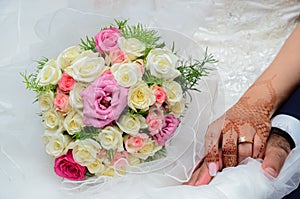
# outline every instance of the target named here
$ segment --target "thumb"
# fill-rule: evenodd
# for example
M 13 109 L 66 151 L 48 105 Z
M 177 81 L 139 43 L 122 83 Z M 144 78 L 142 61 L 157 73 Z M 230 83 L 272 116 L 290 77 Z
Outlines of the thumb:
M 275 134 L 271 134 L 266 147 L 265 156 L 264 160 L 262 164 L 262 167 L 267 173 L 276 178 L 278 175 L 284 163 L 286 158 L 291 150 L 288 141 L 283 137 L 279 135 Z

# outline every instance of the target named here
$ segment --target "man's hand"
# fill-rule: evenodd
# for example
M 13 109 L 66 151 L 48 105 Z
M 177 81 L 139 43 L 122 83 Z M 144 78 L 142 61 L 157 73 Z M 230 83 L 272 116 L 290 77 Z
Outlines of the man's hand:
M 262 165 L 262 167 L 267 173 L 276 178 L 278 175 L 287 157 L 291 150 L 289 143 L 285 138 L 279 135 L 275 134 L 271 134 L 267 143 L 265 155 Z

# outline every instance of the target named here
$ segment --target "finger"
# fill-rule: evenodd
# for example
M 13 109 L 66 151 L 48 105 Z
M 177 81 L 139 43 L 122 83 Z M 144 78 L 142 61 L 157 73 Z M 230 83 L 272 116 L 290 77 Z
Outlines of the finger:
M 245 123 L 239 126 L 239 130 L 238 149 L 238 163 L 249 157 L 252 157 L 253 147 L 253 139 L 256 131 L 250 123 Z
M 209 183 L 213 177 L 209 174 L 209 172 L 208 168 L 206 164 L 204 164 L 199 168 L 199 172 L 197 178 L 197 179 L 194 184 L 194 186 L 196 186 L 205 185 Z
M 206 163 L 206 166 L 200 167 L 200 172 L 198 174 L 197 181 L 196 179 L 195 186 L 204 185 L 208 184 L 212 179 L 213 177 L 211 174 L 210 169 L 207 165 L 208 165 L 207 161 Z M 219 153 L 218 152 L 219 156 L 219 161 L 215 163 L 217 164 L 216 167 L 217 167 L 216 170 L 219 171 L 222 167 L 223 166 L 222 163 L 221 158 L 222 154 L 221 149 L 218 149 Z M 205 160 L 206 162 L 206 158 Z
M 204 161 L 206 162 L 201 161 L 197 166 L 189 181 L 185 183 L 182 184 L 186 185 L 190 185 L 194 186 L 205 185 L 209 183 L 212 179 L 214 177 L 210 175 L 209 168 L 208 168 L 206 160 Z M 222 161 L 218 161 L 217 170 L 220 170 L 222 167 Z M 219 160 L 221 160 L 221 156 L 222 154 L 221 149 L 219 149 Z
M 216 143 L 215 146 L 214 144 L 210 150 L 209 150 L 207 155 L 205 159 L 206 164 L 209 172 L 209 175 L 213 177 L 214 176 L 216 175 L 218 170 L 219 170 L 219 159 L 218 146 Z
M 263 158 L 265 150 L 265 145 L 258 134 L 257 134 L 254 136 L 253 151 L 252 157 L 255 159 L 259 158 Z
M 195 183 L 198 177 L 198 175 L 200 171 L 200 167 L 198 168 L 196 168 L 193 173 L 191 177 L 188 182 L 182 183 L 185 185 L 192 185 L 192 187 Z
M 197 178 L 194 178 L 198 176 L 199 168 L 200 168 L 203 163 L 204 165 L 204 160 L 202 159 L 197 165 L 194 169 L 194 170 L 191 177 L 188 182 L 182 183 L 185 185 L 190 185 L 195 183 L 196 179 Z
M 291 150 L 288 141 L 280 135 L 272 134 L 269 139 L 267 144 L 266 151 L 263 163 L 262 164 L 262 168 L 273 177 L 277 177 L 284 163 L 286 158 Z
M 209 174 L 208 169 L 205 163 L 201 162 L 203 163 L 199 166 L 201 167 L 196 168 L 191 177 L 189 181 L 182 184 L 186 185 L 197 186 L 207 184 L 211 181 L 212 177 Z
M 228 129 L 226 129 L 226 125 L 224 129 L 222 132 L 222 152 L 223 166 L 226 167 L 232 167 L 237 165 L 237 136 L 238 138 L 236 131 L 232 129 L 232 127 Z M 231 124 L 228 125 L 232 126 Z M 224 131 L 225 130 L 227 131 Z
M 256 132 L 254 139 L 253 151 L 253 155 L 252 157 L 256 159 L 257 158 L 263 158 L 265 153 L 266 146 L 267 140 L 269 136 L 270 130 L 270 124 L 269 119 L 266 119 L 266 121 L 257 123 L 256 126 L 257 129 Z
M 250 143 L 242 143 L 238 144 L 238 163 L 239 163 L 245 159 L 252 156 L 252 144 Z
M 205 137 L 205 144 L 206 154 L 205 161 L 207 165 L 209 172 L 210 176 L 215 176 L 217 172 L 219 169 L 219 162 L 220 158 L 219 153 L 219 145 L 221 138 L 221 129 L 223 125 L 224 117 L 221 117 L 210 125 L 207 130 Z

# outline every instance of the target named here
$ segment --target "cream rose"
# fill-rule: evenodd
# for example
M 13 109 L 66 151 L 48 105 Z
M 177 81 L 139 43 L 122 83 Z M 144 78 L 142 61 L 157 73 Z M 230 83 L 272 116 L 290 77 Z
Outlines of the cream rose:
M 185 100 L 183 97 L 182 100 L 178 102 L 170 103 L 170 109 L 171 113 L 173 113 L 177 118 L 180 117 L 183 112 L 185 108 Z
M 143 126 L 145 128 L 144 122 L 146 123 L 144 118 L 141 116 L 133 115 L 128 113 L 123 115 L 122 115 L 117 122 L 118 127 L 124 132 L 130 135 L 136 135 Z
M 70 135 L 74 135 L 75 133 L 80 131 L 84 125 L 83 121 L 82 116 L 75 111 L 71 111 L 65 118 L 63 124 L 64 127 Z
M 104 173 L 105 169 L 105 167 L 99 159 L 96 159 L 93 163 L 87 166 L 88 169 L 90 173 L 97 175 L 102 175 Z
M 138 64 L 134 63 L 123 63 L 121 64 L 115 64 L 111 67 L 111 71 L 118 84 L 124 87 L 128 87 L 132 86 L 142 79 L 142 72 L 141 68 Z
M 98 137 L 102 147 L 107 150 L 113 149 L 111 150 L 116 150 L 119 152 L 123 151 L 124 150 L 123 146 L 123 142 L 122 133 L 123 133 L 118 127 L 114 126 L 107 126 L 100 132 Z
M 94 140 L 89 138 L 88 139 L 82 140 L 76 140 L 75 142 L 71 142 L 68 147 L 69 149 L 73 149 L 72 152 L 74 159 L 77 163 L 83 166 L 87 166 L 92 164 L 93 163 L 94 163 L 97 158 L 97 155 L 101 148 L 100 144 Z
M 167 95 L 167 100 L 171 103 L 179 102 L 181 101 L 183 97 L 183 93 L 182 88 L 180 84 L 174 81 L 165 81 L 167 82 L 163 82 L 162 87 L 165 91 Z
M 75 82 L 74 88 L 70 91 L 69 98 L 69 102 L 72 108 L 78 112 L 82 117 L 83 114 L 83 106 L 82 99 L 80 95 L 80 94 L 88 85 L 84 83 L 81 83 L 77 82 L 76 84 Z
M 42 136 L 46 144 L 46 152 L 50 155 L 56 158 L 65 154 L 66 154 L 67 151 L 65 150 L 68 145 L 72 139 L 71 138 L 70 136 L 61 134 L 62 133 L 53 133 L 46 131 Z
M 49 110 L 54 108 L 54 93 L 52 91 L 48 91 L 50 92 L 42 93 L 41 94 L 38 99 L 39 105 L 40 108 L 42 112 L 44 112 L 49 111 Z
M 155 48 L 157 49 L 152 49 L 149 53 L 147 57 L 146 66 L 144 67 L 150 71 L 151 75 L 156 76 L 154 77 L 160 78 L 166 80 L 173 79 L 180 75 L 180 72 L 176 69 L 178 62 L 178 57 L 171 52 L 171 51 L 167 49 Z
M 104 59 L 95 55 L 97 53 L 86 53 L 86 56 L 84 56 L 75 61 L 72 65 L 66 68 L 65 71 L 67 73 L 71 76 L 77 81 L 86 82 L 91 82 L 95 80 L 106 68 Z
M 56 63 L 55 59 L 50 59 L 39 72 L 37 76 L 38 82 L 39 85 L 42 86 L 53 85 L 57 84 L 60 79 L 61 79 L 62 73 L 60 69 L 56 64 Z
M 58 66 L 59 67 L 63 70 L 67 67 L 71 65 L 80 55 L 82 50 L 81 50 L 80 46 L 72 46 L 68 48 L 61 52 L 57 58 L 56 63 Z
M 135 38 L 131 38 L 125 39 L 124 37 L 120 37 L 118 40 L 119 48 L 120 46 L 121 50 L 127 54 L 129 59 L 131 60 L 135 60 L 136 58 L 141 56 L 144 54 L 146 47 L 144 43 L 143 43 L 139 40 Z
M 113 166 L 105 166 L 105 167 L 104 171 L 102 175 L 107 176 L 113 177 L 115 174 L 115 170 Z
M 43 112 L 43 123 L 45 127 L 45 129 L 51 131 L 51 132 L 55 132 L 60 133 L 63 129 L 63 115 L 59 112 L 58 112 L 53 109 L 52 109 L 48 111 L 47 110 L 44 114 Z
M 132 156 L 145 160 L 149 157 L 152 156 L 163 147 L 159 145 L 158 145 L 156 141 L 152 140 L 148 140 L 148 141 L 145 146 L 135 153 L 130 155 L 132 155 Z
M 136 109 L 144 110 L 148 110 L 150 106 L 154 104 L 156 100 L 154 93 L 148 86 L 145 82 L 141 81 L 138 82 L 138 83 L 131 87 L 130 87 L 128 95 L 128 106 L 132 109 L 136 111 L 138 110 Z

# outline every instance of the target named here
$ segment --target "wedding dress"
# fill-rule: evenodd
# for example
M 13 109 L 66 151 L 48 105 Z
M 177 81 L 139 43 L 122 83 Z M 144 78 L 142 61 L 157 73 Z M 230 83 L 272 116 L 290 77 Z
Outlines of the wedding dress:
M 295 25 L 300 9 L 299 0 L 265 0 L 245 1 L 223 0 L 198 1 L 186 0 L 139 0 L 100 0 L 80 1 L 80 0 L 38 3 L 34 1 L 5 1 L 0 1 L 0 26 L 10 31 L 0 33 L 2 44 L 0 66 L 1 95 L 0 100 L 0 183 L 1 189 L 0 198 L 120 198 L 124 199 L 149 198 L 228 198 L 280 198 L 294 189 L 299 182 L 300 149 L 298 147 L 292 151 L 277 179 L 266 176 L 260 168 L 261 161 L 248 159 L 236 168 L 228 168 L 219 173 L 209 185 L 197 187 L 181 186 L 182 182 L 188 179 L 193 168 L 203 155 L 204 134 L 208 124 L 229 108 L 265 69 L 270 63 Z M 182 38 L 191 40 L 202 48 L 206 47 L 219 61 L 215 66 L 216 70 L 200 84 L 202 94 L 198 101 L 193 101 L 194 113 L 191 109 L 185 121 L 185 128 L 181 128 L 172 145 L 174 153 L 168 164 L 160 165 L 151 164 L 148 172 L 133 174 L 112 180 L 108 179 L 97 180 L 82 184 L 74 182 L 62 181 L 53 173 L 53 159 L 44 153 L 44 145 L 40 136 L 43 131 L 40 119 L 35 113 L 39 112 L 37 105 L 31 105 L 35 95 L 26 91 L 18 72 L 32 71 L 33 65 L 31 61 L 41 56 L 55 57 L 59 51 L 78 42 L 80 37 L 94 34 L 100 26 L 118 17 L 129 18 L 131 23 L 140 22 L 167 32 L 171 31 L 182 34 Z M 34 28 L 37 36 L 32 36 L 33 23 L 29 19 L 34 16 L 40 18 Z M 187 128 L 190 124 L 194 128 Z M 184 43 L 178 45 L 184 47 Z

